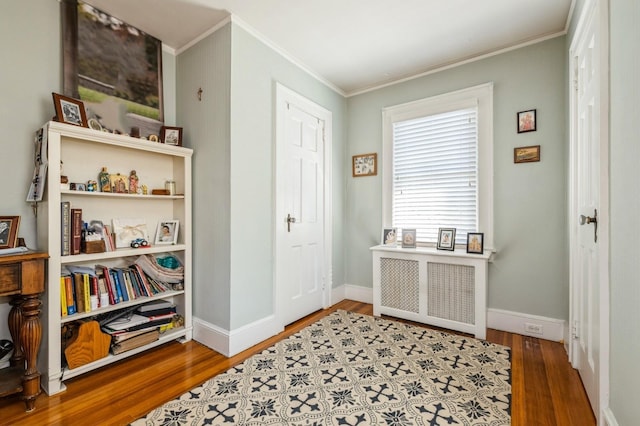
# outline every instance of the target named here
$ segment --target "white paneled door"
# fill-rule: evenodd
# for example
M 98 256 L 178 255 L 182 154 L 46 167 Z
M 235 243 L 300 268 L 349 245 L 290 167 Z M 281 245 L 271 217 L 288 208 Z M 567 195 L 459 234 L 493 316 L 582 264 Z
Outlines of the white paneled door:
M 602 46 L 606 38 L 606 26 L 603 15 L 607 13 L 602 8 L 603 2 L 588 1 L 570 50 L 573 75 L 571 100 L 571 124 L 572 128 L 571 157 L 572 170 L 571 197 L 572 202 L 570 222 L 572 231 L 571 252 L 571 300 L 572 342 L 571 351 L 572 365 L 578 370 L 596 417 L 601 418 L 600 413 L 607 403 L 608 379 L 606 372 L 608 360 L 608 272 L 607 268 L 608 244 L 608 165 L 607 154 L 608 150 L 607 85 L 606 46 Z
M 327 123 L 327 112 L 313 103 L 278 85 L 276 172 L 276 288 L 277 312 L 282 324 L 286 325 L 324 307 L 328 280 L 326 252 L 327 246 L 325 212 L 325 195 L 327 190 L 325 175 L 325 138 Z

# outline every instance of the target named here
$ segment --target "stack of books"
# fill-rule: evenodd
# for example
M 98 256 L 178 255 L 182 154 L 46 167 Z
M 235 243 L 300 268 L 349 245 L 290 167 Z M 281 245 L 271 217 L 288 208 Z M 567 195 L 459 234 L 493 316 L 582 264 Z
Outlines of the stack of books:
M 176 307 L 172 302 L 164 300 L 156 300 L 140 306 L 135 311 L 123 317 L 115 319 L 103 325 L 102 330 L 111 335 L 112 339 L 111 351 L 114 355 L 146 345 L 159 339 L 160 333 L 170 326 L 176 314 Z

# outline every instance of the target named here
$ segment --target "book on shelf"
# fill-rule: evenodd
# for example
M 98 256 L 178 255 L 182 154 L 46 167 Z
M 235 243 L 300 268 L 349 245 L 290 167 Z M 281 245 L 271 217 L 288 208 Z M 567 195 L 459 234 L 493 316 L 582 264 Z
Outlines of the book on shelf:
M 65 277 L 61 275 L 60 280 L 60 292 L 61 312 L 61 316 L 65 318 L 68 314 L 67 304 L 66 291 Z
M 162 299 L 151 301 L 139 306 L 137 311 L 144 315 L 144 312 L 156 311 L 162 309 L 175 307 L 175 305 L 170 301 Z
M 108 333 L 116 331 L 126 331 L 128 332 L 142 329 L 158 327 L 172 322 L 174 314 L 169 315 L 153 320 L 147 317 L 133 313 L 133 314 L 123 318 L 120 318 L 104 325 L 103 330 Z
M 82 232 L 83 227 L 82 214 L 82 209 L 76 208 L 71 208 L 71 243 L 70 254 L 73 255 L 80 254 L 81 250 Z
M 172 305 L 168 307 L 151 310 L 139 311 L 136 312 L 139 313 L 139 314 L 150 318 L 155 317 L 161 315 L 171 314 L 175 314 L 177 312 L 176 309 L 176 305 L 172 304 Z
M 66 256 L 70 255 L 71 228 L 71 206 L 69 201 L 62 201 L 61 204 L 61 255 Z
M 68 315 L 76 314 L 77 308 L 75 302 L 75 298 L 74 291 L 75 287 L 71 275 L 64 275 L 65 285 L 65 289 L 67 309 Z
M 90 304 L 85 304 L 87 299 L 85 285 L 84 274 L 78 273 L 73 273 L 72 277 L 74 285 L 74 290 L 76 309 L 78 313 L 86 312 L 90 311 Z
M 157 328 L 155 328 L 146 332 L 117 343 L 112 344 L 111 349 L 112 353 L 115 355 L 140 347 L 148 344 L 158 340 L 159 338 L 159 332 Z

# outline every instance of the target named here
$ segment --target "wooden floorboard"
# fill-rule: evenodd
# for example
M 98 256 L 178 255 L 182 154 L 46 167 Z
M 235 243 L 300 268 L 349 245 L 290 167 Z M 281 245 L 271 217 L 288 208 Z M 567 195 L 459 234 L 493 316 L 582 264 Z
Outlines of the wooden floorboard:
M 66 381 L 67 391 L 50 397 L 43 393 L 37 398 L 35 411 L 25 414 L 24 403 L 16 397 L 0 398 L 0 425 L 124 425 L 144 415 L 154 408 L 182 394 L 258 352 L 338 309 L 372 315 L 372 305 L 351 301 L 343 301 L 326 310 L 314 313 L 286 327 L 285 331 L 231 358 L 227 358 L 194 341 L 183 344 L 172 342 L 87 374 Z M 488 341 L 512 347 L 512 426 L 546 425 L 553 426 L 569 425 L 586 426 L 595 425 L 595 420 L 577 372 L 569 365 L 563 344 L 490 329 L 487 333 Z

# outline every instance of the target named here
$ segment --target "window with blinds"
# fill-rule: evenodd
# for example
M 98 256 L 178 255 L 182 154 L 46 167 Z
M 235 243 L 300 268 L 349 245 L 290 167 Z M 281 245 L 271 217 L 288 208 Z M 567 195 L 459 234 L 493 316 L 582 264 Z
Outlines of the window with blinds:
M 493 83 L 485 83 L 480 85 L 406 103 L 383 108 L 382 197 L 382 228 L 395 227 L 400 229 L 415 228 L 418 245 L 434 246 L 437 240 L 439 228 L 456 228 L 456 245 L 465 246 L 468 232 L 484 232 L 484 248 L 494 250 L 493 231 Z
M 456 244 L 465 244 L 467 232 L 477 232 L 477 180 L 478 142 L 477 107 L 472 107 L 446 112 L 393 123 L 393 178 L 392 223 L 395 228 L 417 228 L 417 242 L 436 243 L 439 228 L 456 228 Z

